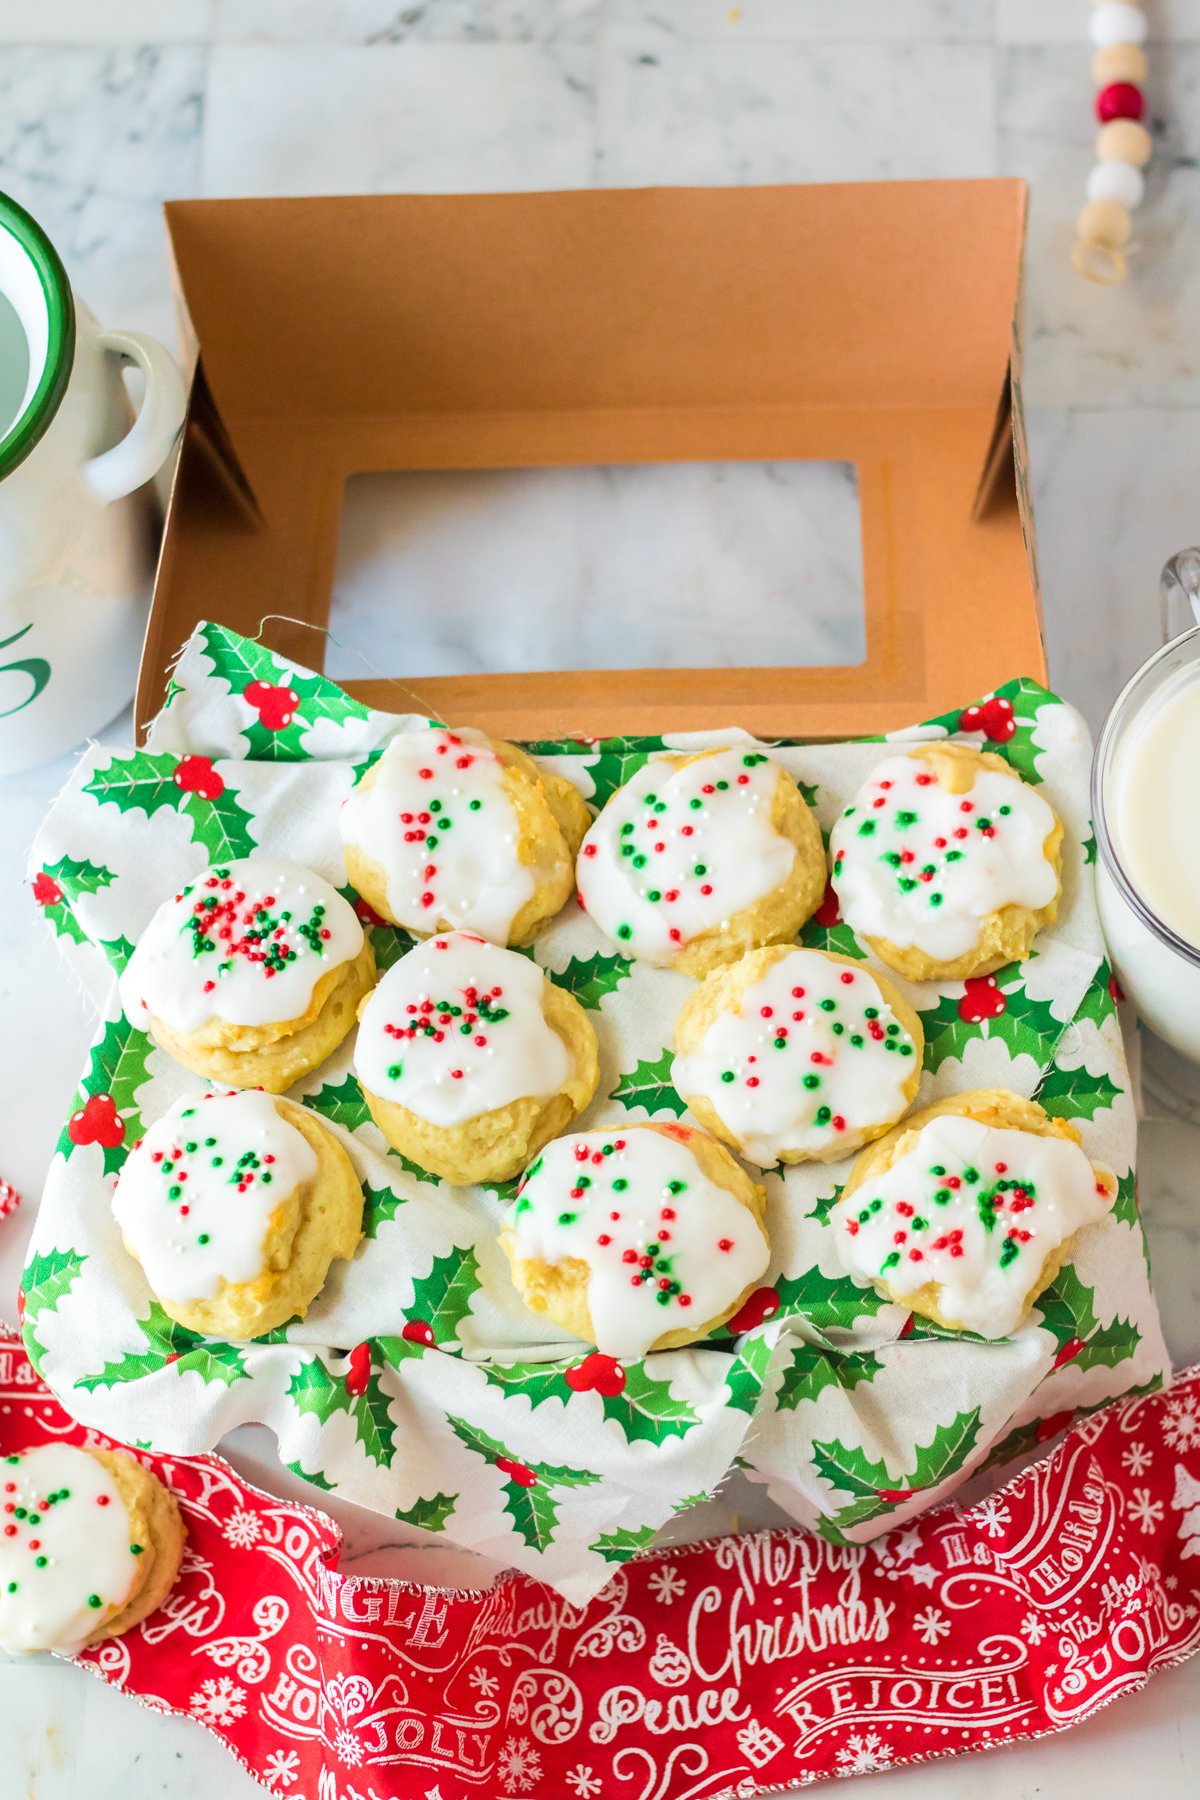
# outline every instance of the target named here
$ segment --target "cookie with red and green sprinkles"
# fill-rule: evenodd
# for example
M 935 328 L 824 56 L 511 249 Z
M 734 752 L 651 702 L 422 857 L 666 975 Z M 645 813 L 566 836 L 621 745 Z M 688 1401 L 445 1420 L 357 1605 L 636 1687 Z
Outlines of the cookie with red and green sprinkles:
M 744 743 L 686 756 L 670 754 L 651 758 L 608 802 L 583 841 L 577 868 L 580 899 L 590 918 L 626 955 L 700 976 L 760 945 L 791 940 L 819 904 L 825 888 L 825 856 L 817 823 L 789 772 L 764 751 Z
M 965 1093 L 916 1115 L 862 1154 L 829 1218 L 841 1261 L 849 1274 L 920 1315 L 946 1327 L 997 1340 L 1011 1335 L 1023 1322 L 1036 1298 L 1068 1257 L 1077 1234 L 1105 1217 L 1115 1197 L 1116 1182 L 1089 1162 L 1075 1127 L 1014 1094 L 1000 1090 Z
M 892 984 L 859 961 L 795 946 L 772 946 L 751 952 L 730 968 L 714 971 L 689 997 L 677 1019 L 672 1082 L 699 1122 L 759 1166 L 841 1158 L 891 1128 L 914 1101 L 920 1080 L 924 1040 L 918 1016 Z
M 764 1225 L 765 1192 L 710 1135 L 686 1126 L 642 1124 L 576 1133 L 550 1142 L 525 1174 L 507 1213 L 500 1241 L 508 1257 L 516 1288 L 530 1309 L 621 1362 L 636 1360 L 653 1350 L 693 1343 L 733 1315 L 766 1272 L 770 1253 Z
M 153 1475 L 127 1456 L 93 1451 L 62 1443 L 45 1443 L 0 1460 L 0 1648 L 17 1655 L 49 1650 L 70 1654 L 129 1628 L 160 1604 L 177 1572 L 184 1534 L 175 1502 Z
M 840 816 L 831 833 L 832 880 L 844 922 L 890 967 L 910 979 L 966 979 L 1026 957 L 1038 932 L 1057 917 L 1063 828 L 1044 796 L 1033 789 L 1000 757 L 965 745 L 939 741 L 881 760 Z

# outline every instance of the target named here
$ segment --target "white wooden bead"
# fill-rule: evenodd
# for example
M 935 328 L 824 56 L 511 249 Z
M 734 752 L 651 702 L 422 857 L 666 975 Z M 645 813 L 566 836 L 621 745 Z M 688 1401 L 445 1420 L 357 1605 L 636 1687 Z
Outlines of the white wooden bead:
M 1110 2 L 1096 7 L 1091 15 L 1089 31 L 1092 43 L 1098 47 L 1128 44 L 1140 45 L 1145 41 L 1147 34 L 1147 22 L 1144 14 L 1137 5 Z
M 1114 201 L 1126 209 L 1136 208 L 1143 198 L 1145 185 L 1141 171 L 1125 162 L 1099 162 L 1092 170 L 1088 179 L 1086 192 L 1089 201 Z

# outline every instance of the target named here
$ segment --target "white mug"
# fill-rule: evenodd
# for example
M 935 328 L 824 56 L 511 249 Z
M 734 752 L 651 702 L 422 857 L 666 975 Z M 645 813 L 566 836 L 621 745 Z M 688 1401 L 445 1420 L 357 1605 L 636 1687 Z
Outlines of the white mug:
M 170 455 L 184 419 L 187 398 L 179 368 L 161 344 L 137 332 L 104 330 L 73 294 L 54 248 L 33 218 L 0 193 L 0 775 L 37 766 L 97 731 L 119 712 L 133 692 L 157 545 L 158 509 L 148 484 Z M 130 362 L 144 373 L 144 397 L 135 419 L 121 375 Z
M 1161 583 L 1165 645 L 1135 673 L 1113 706 L 1098 741 L 1092 776 L 1092 812 L 1097 846 L 1096 880 L 1100 917 L 1106 941 L 1120 983 L 1142 1019 L 1159 1038 L 1186 1057 L 1200 1062 L 1200 934 L 1183 936 L 1163 914 L 1170 909 L 1153 899 L 1145 874 L 1139 874 L 1139 828 L 1171 855 L 1172 845 L 1159 837 L 1150 769 L 1138 760 L 1147 742 L 1146 734 L 1167 708 L 1182 702 L 1194 709 L 1200 677 L 1200 549 L 1183 551 L 1166 564 Z M 1186 776 L 1200 777 L 1200 770 L 1180 766 L 1191 761 L 1188 738 L 1172 738 L 1175 753 L 1161 766 Z M 1180 830 L 1194 831 L 1194 823 L 1183 817 Z

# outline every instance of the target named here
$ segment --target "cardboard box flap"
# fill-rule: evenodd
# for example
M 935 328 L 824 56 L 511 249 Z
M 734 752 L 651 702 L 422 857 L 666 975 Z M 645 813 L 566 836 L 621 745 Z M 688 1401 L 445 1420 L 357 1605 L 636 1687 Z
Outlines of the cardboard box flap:
M 405 680 L 410 705 L 510 736 L 676 730 L 733 722 L 764 734 L 832 736 L 890 728 L 1045 664 L 1008 454 L 1007 384 L 1025 208 L 1024 184 L 1008 180 L 821 186 L 171 203 L 167 210 L 182 303 L 204 358 L 173 497 L 136 706 L 142 724 L 160 703 L 167 663 L 199 618 L 215 616 L 252 636 L 276 613 L 262 635 L 274 648 L 312 663 L 312 629 L 327 625 L 346 480 L 357 472 L 689 461 L 828 459 L 855 464 L 861 510 L 867 660 L 839 668 L 528 672 Z M 386 683 L 349 682 L 350 691 L 384 705 L 395 703 Z M 393 601 L 402 643 L 405 594 Z
M 1022 183 L 980 182 L 738 189 L 601 191 L 523 195 L 174 202 L 165 209 L 178 271 L 218 404 L 233 434 L 244 418 L 665 407 L 994 407 L 1003 381 L 1018 276 L 1024 205 Z

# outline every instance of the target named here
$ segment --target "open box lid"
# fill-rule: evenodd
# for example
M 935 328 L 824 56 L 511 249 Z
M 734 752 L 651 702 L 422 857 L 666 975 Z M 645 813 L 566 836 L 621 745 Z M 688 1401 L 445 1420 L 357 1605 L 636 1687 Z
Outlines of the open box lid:
M 173 203 L 166 208 L 185 326 L 201 356 L 167 526 L 136 704 L 139 726 L 160 706 L 169 660 L 201 617 L 258 636 L 263 615 L 283 611 L 306 625 L 271 620 L 262 636 L 278 652 L 312 666 L 314 633 L 328 618 L 345 482 L 359 472 L 742 460 L 829 459 L 855 463 L 860 493 L 867 656 L 860 666 L 538 672 L 427 678 L 347 682 L 348 691 L 371 704 L 469 722 L 504 737 L 654 732 L 736 723 L 765 736 L 837 736 L 883 730 L 938 712 L 1015 674 L 1045 674 L 1013 357 L 1026 191 L 1015 180 Z

